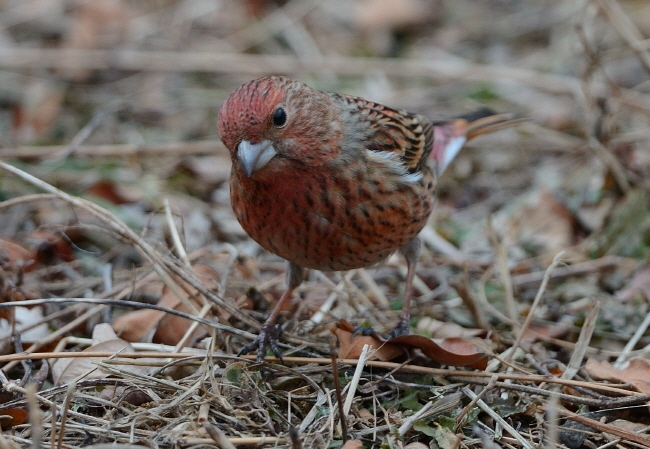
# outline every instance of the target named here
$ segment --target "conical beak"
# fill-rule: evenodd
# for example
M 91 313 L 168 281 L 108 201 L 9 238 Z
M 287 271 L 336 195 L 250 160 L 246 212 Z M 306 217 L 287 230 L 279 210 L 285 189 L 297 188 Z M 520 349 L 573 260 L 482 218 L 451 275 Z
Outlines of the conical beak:
M 237 146 L 237 157 L 246 173 L 249 177 L 256 171 L 265 166 L 277 153 L 269 140 L 264 140 L 258 143 L 253 144 L 248 141 L 244 140 Z

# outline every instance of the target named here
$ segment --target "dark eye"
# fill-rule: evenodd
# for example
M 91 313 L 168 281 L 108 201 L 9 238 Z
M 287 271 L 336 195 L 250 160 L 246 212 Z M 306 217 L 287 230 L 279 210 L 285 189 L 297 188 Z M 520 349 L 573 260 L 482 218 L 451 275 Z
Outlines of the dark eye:
M 285 125 L 286 123 L 287 118 L 286 113 L 284 109 L 280 107 L 274 113 L 272 118 L 273 124 L 273 125 L 277 127 L 281 127 Z

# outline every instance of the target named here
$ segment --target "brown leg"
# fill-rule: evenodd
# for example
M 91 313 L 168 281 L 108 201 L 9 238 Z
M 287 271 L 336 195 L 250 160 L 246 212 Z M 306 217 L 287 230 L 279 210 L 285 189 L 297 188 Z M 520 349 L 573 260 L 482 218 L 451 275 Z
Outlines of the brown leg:
M 304 268 L 289 262 L 287 269 L 287 289 L 283 294 L 272 312 L 263 325 L 257 338 L 249 344 L 245 346 L 239 351 L 238 355 L 246 354 L 257 349 L 257 361 L 260 362 L 265 358 L 267 346 L 272 351 L 275 356 L 282 360 L 281 353 L 277 343 L 280 333 L 280 329 L 276 322 L 280 313 L 284 307 L 291 299 L 293 291 L 302 283 L 304 275 Z
M 410 305 L 413 289 L 412 285 L 415 273 L 417 262 L 420 254 L 421 246 L 421 241 L 417 237 L 400 249 L 400 253 L 405 257 L 407 264 L 407 273 L 405 283 L 405 288 L 403 305 L 399 320 L 397 325 L 389 335 L 393 337 L 401 335 L 405 335 L 409 333 L 410 310 Z
M 421 244 L 419 238 L 415 238 L 400 249 L 400 253 L 405 257 L 407 264 L 407 273 L 405 283 L 405 288 L 403 306 L 397 326 L 389 333 L 384 337 L 391 338 L 403 335 L 407 335 L 409 332 L 410 310 L 410 302 L 412 294 L 412 285 L 416 267 L 420 252 Z M 376 333 L 374 329 L 370 327 L 360 327 L 355 329 L 353 335 L 359 334 L 364 335 L 375 335 Z

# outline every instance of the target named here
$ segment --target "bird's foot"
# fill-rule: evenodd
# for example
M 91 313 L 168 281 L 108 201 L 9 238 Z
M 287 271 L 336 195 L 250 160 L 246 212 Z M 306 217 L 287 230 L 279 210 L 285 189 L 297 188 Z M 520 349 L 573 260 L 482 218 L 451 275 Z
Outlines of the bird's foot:
M 355 328 L 353 332 L 351 337 L 353 338 L 358 335 L 365 336 L 371 336 L 380 335 L 370 326 L 362 326 Z
M 388 339 L 391 339 L 400 336 L 409 334 L 409 318 L 401 318 L 396 326 L 388 335 Z
M 379 336 L 387 340 L 389 340 L 398 336 L 407 335 L 409 334 L 409 320 L 407 319 L 400 318 L 400 320 L 395 328 L 389 333 L 384 335 L 376 332 L 372 327 L 368 326 L 362 326 L 357 328 L 353 331 L 352 336 L 353 337 L 357 335 L 368 336 Z
M 278 345 L 278 341 L 281 331 L 279 324 L 269 323 L 265 323 L 262 327 L 256 339 L 252 342 L 244 347 L 239 351 L 238 356 L 243 355 L 256 350 L 257 354 L 256 360 L 258 363 L 263 361 L 265 356 L 268 347 L 276 357 L 282 361 L 281 351 Z

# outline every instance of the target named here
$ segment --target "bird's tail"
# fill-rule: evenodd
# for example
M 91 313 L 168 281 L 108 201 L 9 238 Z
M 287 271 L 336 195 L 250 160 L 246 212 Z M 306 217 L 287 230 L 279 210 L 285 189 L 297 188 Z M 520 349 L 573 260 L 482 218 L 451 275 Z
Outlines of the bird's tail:
M 478 110 L 443 122 L 434 123 L 434 137 L 433 150 L 431 156 L 436 161 L 436 174 L 441 175 L 458 153 L 465 143 L 475 137 L 517 125 L 527 120 L 526 118 L 516 118 L 512 113 L 496 113 L 486 108 Z

